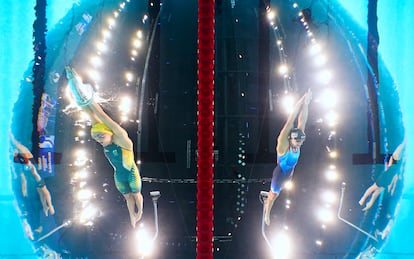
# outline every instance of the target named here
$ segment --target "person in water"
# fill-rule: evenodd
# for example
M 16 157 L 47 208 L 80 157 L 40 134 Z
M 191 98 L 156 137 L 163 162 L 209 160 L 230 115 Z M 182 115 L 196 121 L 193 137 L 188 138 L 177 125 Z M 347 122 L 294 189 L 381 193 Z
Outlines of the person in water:
M 36 189 L 38 193 L 43 209 L 45 215 L 48 216 L 48 214 L 54 215 L 55 211 L 54 207 L 52 203 L 52 198 L 50 193 L 46 186 L 45 182 L 39 174 L 36 168 L 35 163 L 36 165 L 33 155 L 28 148 L 16 140 L 12 133 L 9 134 L 12 145 L 15 148 L 13 156 L 15 164 L 16 163 L 25 165 L 30 171 L 35 181 L 36 185 Z M 20 174 L 22 185 L 21 189 L 23 197 L 27 197 L 27 182 L 24 174 L 21 171 Z
M 83 83 L 81 79 L 72 67 L 66 67 L 66 74 L 71 91 L 79 107 L 89 115 L 92 123 L 91 136 L 96 142 L 103 146 L 104 154 L 114 169 L 114 178 L 116 187 L 120 193 L 124 196 L 129 213 L 131 225 L 135 228 L 136 223 L 141 219 L 143 211 L 143 197 L 141 193 L 141 179 L 139 171 L 135 161 L 133 150 L 133 144 L 125 129 L 123 128 L 105 113 L 101 106 L 93 98 L 94 93 L 91 85 Z
M 401 154 L 406 144 L 405 138 L 404 140 L 395 150 L 391 156 L 389 161 L 384 171 L 380 173 L 373 184 L 366 190 L 364 194 L 359 201 L 360 206 L 366 205 L 363 209 L 363 212 L 371 208 L 378 197 L 384 190 L 386 188 L 391 195 L 391 197 L 394 193 L 397 181 L 398 181 L 401 170 L 402 163 L 398 162 L 401 158 Z M 366 204 L 365 205 L 366 200 L 371 194 L 371 198 Z
M 277 198 L 287 182 L 290 181 L 293 175 L 295 167 L 298 161 L 300 154 L 300 149 L 306 138 L 305 131 L 305 127 L 308 116 L 308 106 L 312 98 L 312 93 L 310 89 L 302 97 L 296 104 L 293 110 L 288 117 L 277 139 L 276 151 L 277 155 L 277 164 L 273 171 L 270 189 L 268 193 L 267 199 L 264 200 L 265 211 L 264 218 L 266 225 L 270 225 L 270 213 L 274 202 Z M 297 127 L 293 126 L 297 118 Z

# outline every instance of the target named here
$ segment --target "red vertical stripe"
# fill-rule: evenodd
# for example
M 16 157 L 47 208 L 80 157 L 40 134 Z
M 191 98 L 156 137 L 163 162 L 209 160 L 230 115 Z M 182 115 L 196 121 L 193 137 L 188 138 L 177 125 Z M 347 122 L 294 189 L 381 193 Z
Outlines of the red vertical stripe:
M 214 173 L 213 169 L 214 165 L 213 155 L 214 137 L 214 23 L 214 10 L 215 4 L 214 0 L 198 0 L 198 7 L 198 68 L 197 72 L 198 78 L 198 91 L 197 95 L 198 99 L 197 106 L 198 110 L 197 139 L 198 158 L 197 163 L 197 222 L 196 226 L 197 234 L 197 243 L 196 247 L 197 259 L 213 259 L 213 179 Z

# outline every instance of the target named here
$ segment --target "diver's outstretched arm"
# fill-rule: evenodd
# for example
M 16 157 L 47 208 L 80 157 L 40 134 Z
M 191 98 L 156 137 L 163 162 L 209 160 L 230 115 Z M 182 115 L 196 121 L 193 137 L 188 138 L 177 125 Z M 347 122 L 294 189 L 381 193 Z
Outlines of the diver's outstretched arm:
M 289 115 L 285 123 L 278 136 L 276 150 L 277 154 L 283 154 L 289 145 L 289 139 L 288 137 L 290 132 L 294 127 L 294 123 L 297 118 L 298 120 L 298 127 L 304 131 L 308 116 L 308 105 L 312 98 L 312 93 L 310 89 L 301 97 L 295 105 L 292 111 Z
M 11 141 L 13 145 L 17 150 L 19 154 L 25 155 L 26 158 L 30 158 L 33 157 L 33 156 L 30 150 L 25 146 L 15 139 L 14 135 L 10 132 L 9 131 L 9 136 Z
M 127 132 L 105 112 L 102 108 L 94 99 L 93 88 L 89 85 L 83 84 L 81 79 L 74 69 L 70 67 L 66 67 L 66 72 L 69 83 L 70 88 L 79 106 L 86 112 L 90 115 L 93 124 L 97 122 L 101 122 L 108 126 L 114 134 L 114 139 L 116 143 L 123 147 L 127 149 L 132 149 L 132 142 L 128 136 Z
M 303 98 L 304 98 L 298 118 L 298 128 L 305 132 L 305 129 L 308 118 L 308 106 L 312 98 L 312 93 L 310 89 L 309 89 L 307 93 L 305 94 Z
M 368 197 L 379 187 L 374 183 L 375 184 L 373 184 L 366 190 L 364 194 L 361 198 L 358 203 L 362 206 L 365 202 Z
M 399 145 L 393 153 L 393 156 L 395 160 L 399 160 L 400 158 L 400 154 L 401 156 L 402 151 L 404 148 L 407 142 L 407 140 L 408 139 L 404 138 L 403 142 Z

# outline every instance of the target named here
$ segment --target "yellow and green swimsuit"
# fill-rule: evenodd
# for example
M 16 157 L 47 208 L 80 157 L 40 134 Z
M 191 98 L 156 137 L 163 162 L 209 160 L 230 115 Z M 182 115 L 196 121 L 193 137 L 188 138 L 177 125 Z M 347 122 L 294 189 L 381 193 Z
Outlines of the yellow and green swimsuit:
M 141 191 L 141 180 L 138 169 L 135 163 L 133 151 L 125 149 L 119 146 L 114 143 L 112 143 L 105 147 L 104 148 L 104 153 L 114 169 L 114 174 L 115 184 L 117 188 L 122 194 L 133 193 L 137 193 Z

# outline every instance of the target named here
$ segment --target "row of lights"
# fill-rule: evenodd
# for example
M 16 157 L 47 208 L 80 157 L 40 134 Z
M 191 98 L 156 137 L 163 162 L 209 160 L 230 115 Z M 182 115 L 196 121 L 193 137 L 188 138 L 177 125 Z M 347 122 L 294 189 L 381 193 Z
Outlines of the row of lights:
M 322 106 L 325 115 L 316 121 L 328 130 L 328 144 L 326 147 L 327 154 L 329 158 L 329 162 L 326 166 L 325 177 L 328 185 L 332 187 L 332 183 L 337 181 L 339 178 L 335 161 L 338 157 L 336 142 L 336 127 L 338 123 L 338 115 L 335 109 L 337 102 L 337 92 L 331 86 L 333 75 L 332 71 L 325 66 L 328 61 L 326 54 L 322 51 L 322 44 L 316 40 L 309 24 L 302 10 L 299 10 L 299 5 L 293 2 L 293 9 L 297 11 L 297 17 L 305 31 L 309 42 L 309 54 L 312 59 L 315 66 L 318 70 L 316 72 L 316 84 L 323 89 L 318 89 L 318 96 L 313 100 Z M 269 7 L 267 10 L 267 15 L 270 24 L 276 33 L 276 46 L 278 47 L 280 58 L 280 64 L 278 68 L 278 73 L 283 77 L 285 86 L 285 94 L 281 103 L 288 114 L 296 102 L 294 96 L 289 92 L 292 90 L 289 83 L 292 77 L 291 69 L 289 68 L 282 38 L 279 32 L 279 26 L 275 24 L 276 12 Z M 338 202 L 338 197 L 334 191 L 328 189 L 320 193 L 320 207 L 316 214 L 317 218 L 321 221 L 321 229 L 325 230 L 328 223 L 333 221 L 335 214 L 332 207 Z M 288 233 L 288 226 L 285 226 L 281 232 L 276 235 L 278 240 L 275 244 L 278 244 L 278 258 L 287 258 L 289 253 L 288 250 L 292 246 Z M 323 245 L 323 240 L 319 238 L 314 241 L 318 247 Z M 288 190 L 293 188 L 293 182 L 288 182 L 284 189 Z M 292 201 L 287 199 L 285 205 L 286 210 L 290 208 Z
M 337 150 L 336 141 L 336 127 L 338 124 L 338 114 L 336 110 L 337 100 L 337 91 L 332 86 L 333 74 L 332 70 L 327 68 L 328 59 L 326 55 L 323 51 L 323 45 L 315 39 L 314 35 L 303 12 L 299 10 L 298 14 L 299 20 L 305 30 L 310 43 L 309 52 L 315 66 L 319 70 L 316 74 L 316 82 L 321 88 L 318 93 L 319 95 L 315 100 L 315 102 L 320 104 L 325 115 L 317 120 L 328 131 L 328 135 L 326 149 L 329 163 L 326 165 L 325 178 L 327 182 L 327 185 L 332 186 L 332 182 L 338 181 L 339 176 L 335 162 L 339 155 Z M 335 214 L 333 207 L 338 201 L 338 197 L 334 191 L 327 189 L 320 194 L 321 205 L 318 212 L 318 217 L 322 223 L 321 228 L 326 230 L 326 225 L 334 220 Z M 320 246 L 323 244 L 323 240 L 316 240 L 315 243 Z
M 91 125 L 91 120 L 86 112 L 80 111 L 77 119 L 74 124 L 76 131 L 74 140 L 78 145 L 78 150 L 75 152 L 74 161 L 71 165 L 75 169 L 72 177 L 71 182 L 74 187 L 74 191 L 76 199 L 75 208 L 75 217 L 79 223 L 88 226 L 93 226 L 95 218 L 102 214 L 100 210 L 95 204 L 96 198 L 96 194 L 88 184 L 88 182 L 95 172 L 93 170 L 93 160 L 88 156 L 92 153 L 88 151 L 83 145 L 91 141 L 89 133 L 89 129 Z M 88 71 L 88 77 L 94 81 L 94 87 L 99 90 L 99 83 L 102 79 L 101 74 L 97 71 L 104 66 L 104 54 L 108 52 L 110 48 L 108 43 L 112 37 L 112 32 L 116 26 L 117 19 L 126 6 L 126 2 L 131 2 L 128 0 L 119 4 L 118 9 L 114 11 L 112 15 L 107 18 L 106 28 L 102 29 L 101 34 L 101 40 L 95 44 L 96 49 L 95 54 L 89 57 L 89 63 L 92 68 L 83 68 L 82 71 Z M 70 103 L 69 107 L 77 107 L 76 103 L 70 92 L 69 87 L 66 87 L 66 96 Z M 123 111 L 128 111 L 126 103 L 130 103 L 128 98 L 124 98 L 121 103 Z M 102 188 L 107 188 L 105 182 Z M 99 96 L 96 96 L 98 103 L 99 101 Z M 69 110 L 67 106 L 65 110 Z M 121 115 L 126 117 L 126 114 Z
M 88 153 L 85 149 L 81 149 L 76 154 L 74 165 L 77 169 L 72 179 L 74 186 L 78 203 L 75 206 L 75 212 L 79 223 L 88 226 L 92 226 L 96 218 L 102 214 L 98 207 L 93 203 L 96 199 L 96 195 L 94 191 L 88 187 L 87 180 L 92 174 L 91 169 L 93 161 L 88 158 Z M 104 66 L 104 54 L 110 50 L 109 42 L 112 37 L 112 31 L 117 27 L 117 19 L 122 11 L 130 0 L 126 0 L 120 4 L 118 9 L 112 13 L 114 14 L 107 18 L 107 27 L 101 31 L 101 40 L 96 43 L 96 53 L 88 59 L 92 68 L 88 69 L 84 69 L 84 71 L 89 71 L 88 77 L 92 79 L 97 90 L 99 89 L 99 82 L 103 80 L 98 70 Z M 153 242 L 149 242 L 148 234 L 142 222 L 137 229 L 135 236 L 136 241 L 134 246 L 139 254 L 143 256 L 149 255 L 152 250 Z M 91 121 L 87 114 L 81 111 L 79 119 L 75 121 L 75 127 L 79 127 L 75 141 L 82 145 L 91 140 L 87 131 L 91 125 Z M 118 109 L 121 123 L 131 121 L 130 117 L 132 112 L 133 102 L 130 96 L 126 95 L 121 97 L 120 96 Z M 144 35 L 142 31 L 138 29 L 132 38 L 130 53 L 130 62 L 136 62 L 144 43 L 143 41 Z M 139 79 L 132 71 L 125 71 L 124 74 L 126 87 L 134 86 Z M 76 106 L 68 88 L 67 89 L 68 97 L 71 102 L 70 106 Z M 142 20 L 143 25 L 148 20 L 148 16 L 145 14 Z M 108 183 L 103 183 L 104 192 L 107 192 Z M 101 100 L 99 96 L 95 95 L 97 102 Z
M 88 186 L 87 178 L 91 177 L 92 173 L 91 171 L 93 162 L 92 160 L 88 158 L 88 152 L 84 149 L 79 149 L 76 153 L 74 165 L 77 167 L 78 171 L 76 171 L 72 179 L 75 184 L 74 193 L 75 191 L 78 203 L 75 203 L 75 214 L 77 216 L 79 223 L 89 226 L 93 226 L 95 218 L 101 214 L 100 210 L 94 202 L 97 194 Z M 103 54 L 108 52 L 109 48 L 108 43 L 112 36 L 111 31 L 115 28 L 117 19 L 125 6 L 124 2 L 120 4 L 119 9 L 113 12 L 113 15 L 107 18 L 107 28 L 103 29 L 101 32 L 102 39 L 96 43 L 96 53 L 88 59 L 92 68 L 88 69 L 84 69 L 84 71 L 88 71 L 88 75 L 94 82 L 95 87 L 99 90 L 99 86 L 98 82 L 102 80 L 100 73 L 97 71 L 104 65 Z M 77 136 L 75 137 L 75 141 L 82 145 L 90 141 L 89 134 L 86 132 L 90 125 L 90 118 L 85 112 L 81 111 L 79 120 L 74 125 L 80 125 L 81 129 L 77 131 Z

